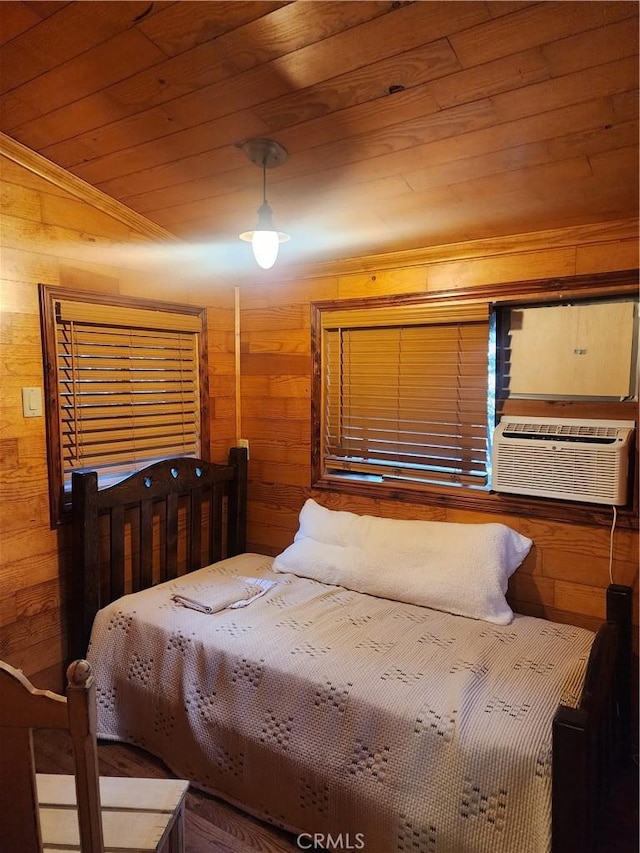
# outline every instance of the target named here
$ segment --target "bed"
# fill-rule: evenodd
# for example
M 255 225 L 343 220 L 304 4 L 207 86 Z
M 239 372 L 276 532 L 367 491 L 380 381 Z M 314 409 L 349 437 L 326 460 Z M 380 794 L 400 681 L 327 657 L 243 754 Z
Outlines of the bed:
M 73 474 L 72 494 L 76 599 L 81 604 L 72 640 L 73 657 L 87 653 L 98 678 L 98 736 L 140 745 L 198 786 L 284 829 L 378 853 L 589 851 L 596 843 L 598 813 L 606 794 L 608 773 L 629 732 L 630 589 L 613 585 L 607 592 L 607 621 L 596 635 L 581 628 L 491 609 L 479 619 L 396 598 L 394 590 L 361 591 L 349 572 L 328 575 L 309 550 L 302 523 L 323 527 L 331 543 L 337 529 L 352 531 L 359 520 L 311 504 L 303 510 L 296 541 L 278 558 L 246 553 L 247 462 L 243 450 L 232 447 L 227 466 L 186 458 L 158 463 L 112 487 L 99 490 L 95 472 Z M 388 531 L 369 519 L 365 534 L 375 553 L 377 531 L 388 541 Z

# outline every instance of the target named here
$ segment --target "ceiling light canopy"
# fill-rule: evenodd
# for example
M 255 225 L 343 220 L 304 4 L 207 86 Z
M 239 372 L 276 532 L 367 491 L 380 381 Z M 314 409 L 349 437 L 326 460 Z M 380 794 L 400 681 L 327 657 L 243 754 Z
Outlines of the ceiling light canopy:
M 240 147 L 251 161 L 262 168 L 263 178 L 263 200 L 258 210 L 258 221 L 253 231 L 242 232 L 239 236 L 244 241 L 251 242 L 254 256 L 258 265 L 264 269 L 270 269 L 274 264 L 278 254 L 279 244 L 290 239 L 289 235 L 278 231 L 273 224 L 271 208 L 267 202 L 266 195 L 266 169 L 275 168 L 283 164 L 288 156 L 286 150 L 278 143 L 269 139 L 258 138 L 247 141 Z

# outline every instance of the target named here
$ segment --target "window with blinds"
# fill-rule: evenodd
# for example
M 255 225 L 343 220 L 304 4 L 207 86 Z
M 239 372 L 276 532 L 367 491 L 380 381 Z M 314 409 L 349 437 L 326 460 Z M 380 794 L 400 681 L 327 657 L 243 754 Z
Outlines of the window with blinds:
M 488 484 L 489 425 L 494 423 L 489 390 L 489 312 L 487 303 L 442 306 L 412 305 L 322 311 L 322 419 L 322 476 L 333 478 L 355 478 L 413 487 L 430 484 L 484 489 Z
M 72 471 L 82 469 L 98 470 L 101 485 L 109 485 L 136 470 L 160 459 L 179 456 L 201 455 L 201 395 L 200 366 L 203 331 L 202 309 L 186 308 L 184 312 L 131 305 L 106 304 L 79 298 L 56 298 L 56 291 L 49 288 L 51 325 L 50 336 L 55 353 L 50 359 L 48 396 L 55 400 L 55 410 L 50 412 L 50 420 L 56 422 L 57 430 L 48 429 L 57 448 L 57 461 L 50 456 L 50 464 L 59 467 L 59 488 L 62 506 L 70 489 Z

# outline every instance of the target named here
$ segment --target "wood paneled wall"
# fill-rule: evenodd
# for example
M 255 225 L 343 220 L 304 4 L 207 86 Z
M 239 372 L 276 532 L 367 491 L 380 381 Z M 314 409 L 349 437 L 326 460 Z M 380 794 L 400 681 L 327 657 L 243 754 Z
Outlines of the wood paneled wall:
M 291 543 L 300 507 L 309 495 L 330 508 L 394 517 L 466 522 L 503 522 L 532 538 L 535 544 L 528 558 L 511 580 L 509 595 L 513 607 L 521 612 L 596 628 L 605 615 L 604 590 L 609 581 L 609 529 L 601 526 L 552 522 L 538 519 L 369 499 L 310 489 L 310 302 L 317 300 L 464 288 L 501 282 L 540 279 L 634 268 L 638 266 L 637 223 L 626 221 L 428 249 L 377 258 L 362 258 L 337 265 L 299 270 L 295 279 L 290 271 L 272 272 L 261 281 L 241 287 L 240 308 L 242 432 L 250 446 L 249 549 L 273 555 Z M 616 582 L 635 585 L 637 623 L 638 531 L 622 528 L 615 533 L 613 573 Z M 603 417 L 602 410 L 594 411 L 591 416 Z
M 0 198 L 1 227 L 0 354 L 2 392 L 0 406 L 0 657 L 23 669 L 41 687 L 61 688 L 65 645 L 70 536 L 69 525 L 51 531 L 49 520 L 45 417 L 23 418 L 21 387 L 44 385 L 37 288 L 38 283 L 207 306 L 212 459 L 223 462 L 235 437 L 234 312 L 233 288 L 207 279 L 180 278 L 180 266 L 168 264 L 157 229 L 105 199 L 105 204 L 87 188 L 87 198 L 96 200 L 96 205 L 81 199 L 77 183 L 67 192 L 61 169 L 49 180 L 13 160 L 2 156 L 0 163 L 2 186 Z
M 313 492 L 310 488 L 310 301 L 422 291 L 631 268 L 638 265 L 637 223 L 627 221 L 433 248 L 387 256 L 257 275 L 239 291 L 242 434 L 250 443 L 249 549 L 273 555 L 291 543 L 302 503 L 310 495 L 329 507 L 396 517 L 464 521 L 503 521 L 534 539 L 535 548 L 512 580 L 509 593 L 515 609 L 595 627 L 604 615 L 604 589 L 608 581 L 609 532 L 607 528 L 486 514 Z M 39 174 L 10 158 L 1 158 L 2 267 L 0 299 L 2 392 L 0 406 L 0 656 L 34 677 L 39 685 L 60 689 L 64 658 L 69 562 L 69 528 L 49 529 L 45 419 L 22 417 L 21 387 L 43 385 L 37 282 L 208 306 L 209 375 L 212 459 L 222 461 L 236 436 L 234 329 L 234 293 L 232 287 L 205 277 L 181 277 L 180 266 L 167 264 L 165 254 L 156 257 L 161 235 L 142 220 L 100 202 L 90 191 L 83 201 L 76 184 L 69 192 L 59 177 Z M 637 585 L 637 532 L 629 529 L 615 533 L 614 580 Z

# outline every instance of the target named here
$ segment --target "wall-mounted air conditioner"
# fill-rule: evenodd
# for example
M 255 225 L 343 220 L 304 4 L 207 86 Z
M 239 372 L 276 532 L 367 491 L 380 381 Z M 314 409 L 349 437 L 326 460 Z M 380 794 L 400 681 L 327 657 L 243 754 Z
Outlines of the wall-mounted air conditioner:
M 492 489 L 502 492 L 611 505 L 623 505 L 627 499 L 628 463 L 631 438 L 635 422 L 568 419 L 553 419 L 504 416 L 494 432 L 492 455 Z

